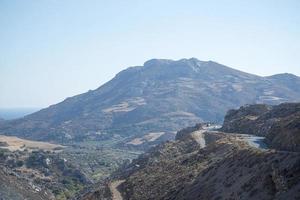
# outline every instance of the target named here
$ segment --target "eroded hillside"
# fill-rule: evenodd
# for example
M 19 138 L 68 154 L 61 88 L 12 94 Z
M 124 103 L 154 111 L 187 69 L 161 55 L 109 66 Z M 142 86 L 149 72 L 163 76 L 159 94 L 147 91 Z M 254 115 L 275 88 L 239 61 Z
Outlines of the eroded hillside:
M 295 151 L 300 151 L 300 103 L 285 103 L 276 106 L 258 105 L 250 105 L 244 106 L 236 110 L 230 110 L 225 117 L 224 124 L 222 130 L 226 132 L 232 132 L 257 135 L 266 137 L 266 141 L 271 147 L 282 150 Z
M 99 185 L 92 190 L 77 198 L 86 200 L 97 199 L 114 199 L 116 194 L 115 189 L 121 194 L 122 199 L 134 200 L 147 199 L 214 199 L 300 199 L 300 153 L 291 151 L 283 151 L 270 147 L 262 148 L 258 145 L 254 145 L 253 142 L 264 142 L 252 140 L 251 137 L 256 138 L 256 136 L 242 134 L 220 132 L 211 130 L 202 125 L 199 125 L 194 127 L 185 129 L 177 133 L 176 140 L 162 144 L 143 154 L 129 165 L 122 168 L 113 175 L 111 179 Z M 112 189 L 110 185 L 118 183 L 116 187 Z M 252 110 L 254 114 L 257 111 Z
M 67 160 L 61 157 L 59 153 L 63 151 L 64 147 L 48 143 L 25 140 L 14 137 L 0 136 L 0 199 L 9 200 L 21 200 L 25 199 L 40 200 L 54 199 L 61 200 L 67 199 L 73 196 L 77 192 L 82 189 L 90 183 L 87 177 L 77 168 Z

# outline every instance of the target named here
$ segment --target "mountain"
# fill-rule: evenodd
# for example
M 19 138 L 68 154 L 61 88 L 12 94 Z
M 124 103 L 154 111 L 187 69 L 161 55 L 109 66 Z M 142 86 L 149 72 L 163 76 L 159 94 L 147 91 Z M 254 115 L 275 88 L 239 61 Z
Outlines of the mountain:
M 267 77 L 274 83 L 277 83 L 285 85 L 290 88 L 296 92 L 300 92 L 300 88 L 298 87 L 296 87 L 300 84 L 300 80 L 298 76 L 292 74 L 286 73 L 282 73 L 284 74 L 279 74 Z
M 270 200 L 299 199 L 300 183 L 300 152 L 286 151 L 271 148 L 267 146 L 263 148 L 254 144 L 256 136 L 250 135 L 231 133 L 226 133 L 214 130 L 207 129 L 205 125 L 201 124 L 194 127 L 184 129 L 178 132 L 175 141 L 170 141 L 159 145 L 153 148 L 141 155 L 130 164 L 123 167 L 112 176 L 111 179 L 101 183 L 91 190 L 76 198 L 81 200 L 114 199 L 118 196 L 125 200 L 154 199 L 159 199 L 163 200 L 172 199 L 184 200 L 205 199 L 209 200 L 214 199 L 245 199 L 249 200 L 262 199 Z
M 300 151 L 300 103 L 285 103 L 278 105 L 274 106 L 260 105 L 251 105 L 243 106 L 236 110 L 230 110 L 225 117 L 224 123 L 222 129 L 223 131 L 257 135 L 266 137 L 266 142 L 274 148 L 282 150 L 295 151 Z
M 16 120 L 0 122 L 0 132 L 7 135 L 11 135 L 38 140 L 56 141 L 62 143 L 81 140 L 86 138 L 97 139 L 104 139 L 116 135 L 126 139 L 127 146 L 151 145 L 164 136 L 163 140 L 174 139 L 176 130 L 204 121 L 221 122 L 227 110 L 246 104 L 260 103 L 277 104 L 284 102 L 294 102 L 300 100 L 300 78 L 290 74 L 283 74 L 267 77 L 263 77 L 239 71 L 211 61 L 202 61 L 193 58 L 189 59 L 182 59 L 177 61 L 161 59 L 153 59 L 145 62 L 143 66 L 131 67 L 119 73 L 111 80 L 97 89 L 67 99 L 62 102 Z

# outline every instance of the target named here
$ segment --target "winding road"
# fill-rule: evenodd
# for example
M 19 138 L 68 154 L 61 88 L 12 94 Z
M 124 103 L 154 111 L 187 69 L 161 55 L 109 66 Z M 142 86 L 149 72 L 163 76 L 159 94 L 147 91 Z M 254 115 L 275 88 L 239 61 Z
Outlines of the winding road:
M 123 200 L 123 198 L 119 190 L 118 191 L 118 186 L 122 184 L 122 183 L 126 181 L 124 180 L 118 180 L 114 181 L 109 184 L 109 188 L 111 192 L 112 196 L 112 200 Z
M 200 146 L 202 148 L 206 147 L 206 142 L 204 136 L 204 134 L 202 134 L 208 130 L 199 130 L 197 131 L 196 131 L 192 133 L 191 134 L 192 137 Z
M 265 150 L 269 148 L 268 147 L 264 141 L 265 137 L 255 136 L 256 135 L 240 134 L 236 134 L 236 137 L 239 139 L 244 141 L 248 143 L 248 145 L 252 147 L 261 149 Z
M 265 137 L 253 136 L 255 135 L 241 134 L 231 134 L 233 135 L 239 140 L 241 140 L 247 142 L 249 146 L 256 148 L 258 148 L 264 150 L 268 149 L 267 145 L 264 142 Z M 191 134 L 192 138 L 199 144 L 200 148 L 205 148 L 206 146 L 206 142 L 204 137 L 204 133 L 208 131 L 218 132 L 219 131 L 214 131 L 216 126 L 211 127 L 209 126 L 203 129 L 195 131 L 192 133 Z M 115 181 L 114 181 L 109 184 L 109 188 L 111 192 L 112 196 L 112 200 L 123 200 L 122 194 L 121 193 L 118 189 L 118 188 L 121 184 L 125 182 L 125 180 L 117 180 Z
M 269 149 L 265 142 L 264 143 L 265 137 L 258 136 L 246 134 L 239 134 L 231 133 L 239 140 L 241 140 L 247 142 L 248 145 L 252 147 L 264 150 Z M 203 129 L 198 130 L 192 133 L 191 134 L 192 137 L 200 146 L 202 148 L 206 147 L 206 142 L 204 137 L 204 133 L 208 131 L 219 132 L 215 130 L 221 127 L 217 125 L 213 125 L 211 126 L 203 127 Z

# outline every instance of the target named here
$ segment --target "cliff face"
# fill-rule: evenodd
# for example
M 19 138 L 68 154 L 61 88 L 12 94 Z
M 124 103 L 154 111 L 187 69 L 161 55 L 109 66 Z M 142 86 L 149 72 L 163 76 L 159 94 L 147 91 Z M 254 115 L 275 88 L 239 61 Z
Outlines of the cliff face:
M 266 142 L 273 148 L 281 150 L 296 151 L 300 151 L 300 103 L 285 103 L 276 106 L 256 105 L 243 106 L 239 109 L 235 110 L 230 110 L 225 117 L 222 129 L 221 130 L 225 132 L 232 132 L 246 134 L 250 134 L 262 136 L 266 137 Z

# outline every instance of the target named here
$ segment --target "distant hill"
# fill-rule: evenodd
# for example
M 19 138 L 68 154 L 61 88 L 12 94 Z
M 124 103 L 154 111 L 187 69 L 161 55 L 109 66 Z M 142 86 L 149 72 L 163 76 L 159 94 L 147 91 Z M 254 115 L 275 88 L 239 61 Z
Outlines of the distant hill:
M 169 133 L 167 139 L 172 137 L 172 133 L 184 127 L 203 121 L 209 121 L 221 123 L 227 110 L 246 104 L 260 103 L 273 104 L 300 101 L 300 78 L 291 74 L 281 74 L 267 77 L 263 77 L 239 71 L 212 61 L 202 61 L 192 58 L 190 59 L 182 59 L 177 61 L 161 59 L 153 59 L 145 62 L 143 66 L 131 67 L 119 73 L 111 80 L 97 89 L 83 94 L 68 98 L 62 102 L 19 119 L 0 123 L 0 132 L 8 135 L 12 135 L 39 140 L 50 140 L 61 142 L 72 140 L 80 140 L 86 137 L 102 139 L 112 134 L 116 134 L 124 138 L 128 137 L 133 139 L 151 133 Z M 156 139 L 150 139 L 152 143 Z

